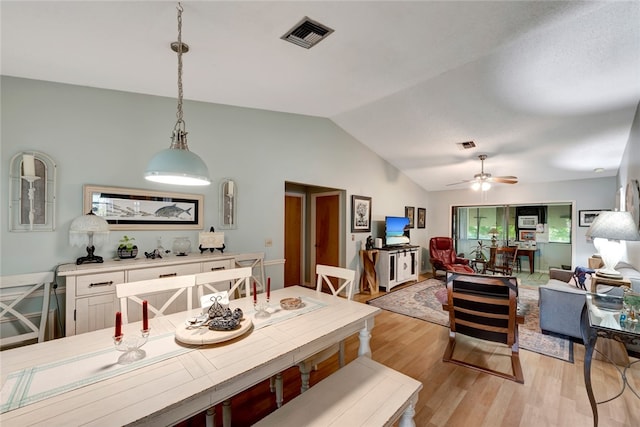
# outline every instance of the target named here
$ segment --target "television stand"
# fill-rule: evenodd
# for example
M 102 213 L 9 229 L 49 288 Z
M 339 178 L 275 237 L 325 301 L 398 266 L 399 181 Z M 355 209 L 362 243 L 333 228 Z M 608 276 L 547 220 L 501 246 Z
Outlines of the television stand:
M 380 258 L 376 267 L 379 280 L 379 286 L 388 292 L 394 287 L 410 281 L 417 281 L 419 273 L 419 246 L 408 246 L 399 246 L 383 247 L 380 251 Z

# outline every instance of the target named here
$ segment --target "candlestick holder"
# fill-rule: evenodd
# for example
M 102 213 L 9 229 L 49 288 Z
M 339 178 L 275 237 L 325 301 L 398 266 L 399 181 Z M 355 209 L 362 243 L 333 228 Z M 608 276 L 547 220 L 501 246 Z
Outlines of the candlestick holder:
M 254 302 L 254 307 L 256 311 L 255 318 L 260 319 L 268 318 L 272 315 L 267 310 L 269 306 L 269 299 L 267 299 L 266 302 Z
M 126 338 L 122 335 L 118 337 L 113 337 L 116 350 L 124 353 L 118 358 L 118 364 L 125 365 L 142 359 L 146 356 L 146 352 L 140 348 L 147 342 L 150 330 L 151 329 L 141 330 L 141 336 L 127 336 Z
M 34 182 L 42 178 L 32 175 L 24 175 L 20 177 L 29 183 L 28 195 L 29 205 L 29 213 L 28 215 L 29 219 L 30 229 L 32 232 L 34 222 L 35 214 L 34 203 L 35 195 L 35 191 Z

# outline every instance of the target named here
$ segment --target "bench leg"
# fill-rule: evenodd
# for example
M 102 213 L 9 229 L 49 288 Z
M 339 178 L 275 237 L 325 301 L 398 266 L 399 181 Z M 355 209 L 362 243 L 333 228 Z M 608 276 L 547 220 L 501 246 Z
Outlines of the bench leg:
M 412 399 L 412 400 L 407 408 L 403 413 L 401 417 L 399 422 L 398 427 L 416 427 L 414 419 L 415 411 L 414 407 L 417 399 Z

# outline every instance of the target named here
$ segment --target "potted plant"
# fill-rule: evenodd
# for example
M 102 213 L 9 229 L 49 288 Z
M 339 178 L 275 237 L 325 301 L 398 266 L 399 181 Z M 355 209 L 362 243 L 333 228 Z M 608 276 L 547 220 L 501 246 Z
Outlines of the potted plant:
M 124 259 L 135 258 L 138 253 L 138 247 L 134 244 L 135 238 L 124 235 L 119 241 L 119 245 L 117 249 L 117 254 L 120 259 Z
M 484 245 L 482 241 L 478 241 L 478 244 L 476 248 L 469 253 L 474 257 L 475 260 L 487 260 L 486 256 L 484 252 Z

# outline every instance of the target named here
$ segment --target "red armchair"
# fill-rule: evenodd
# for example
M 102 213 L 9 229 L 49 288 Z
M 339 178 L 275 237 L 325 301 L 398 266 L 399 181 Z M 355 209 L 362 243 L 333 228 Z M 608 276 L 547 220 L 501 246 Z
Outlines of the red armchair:
M 461 273 L 474 273 L 474 271 L 469 265 L 469 259 L 458 257 L 455 252 L 453 244 L 453 239 L 448 237 L 434 237 L 430 239 L 429 251 L 430 249 L 430 262 L 432 266 L 433 277 L 436 277 L 436 270 L 447 271 L 453 271 Z

